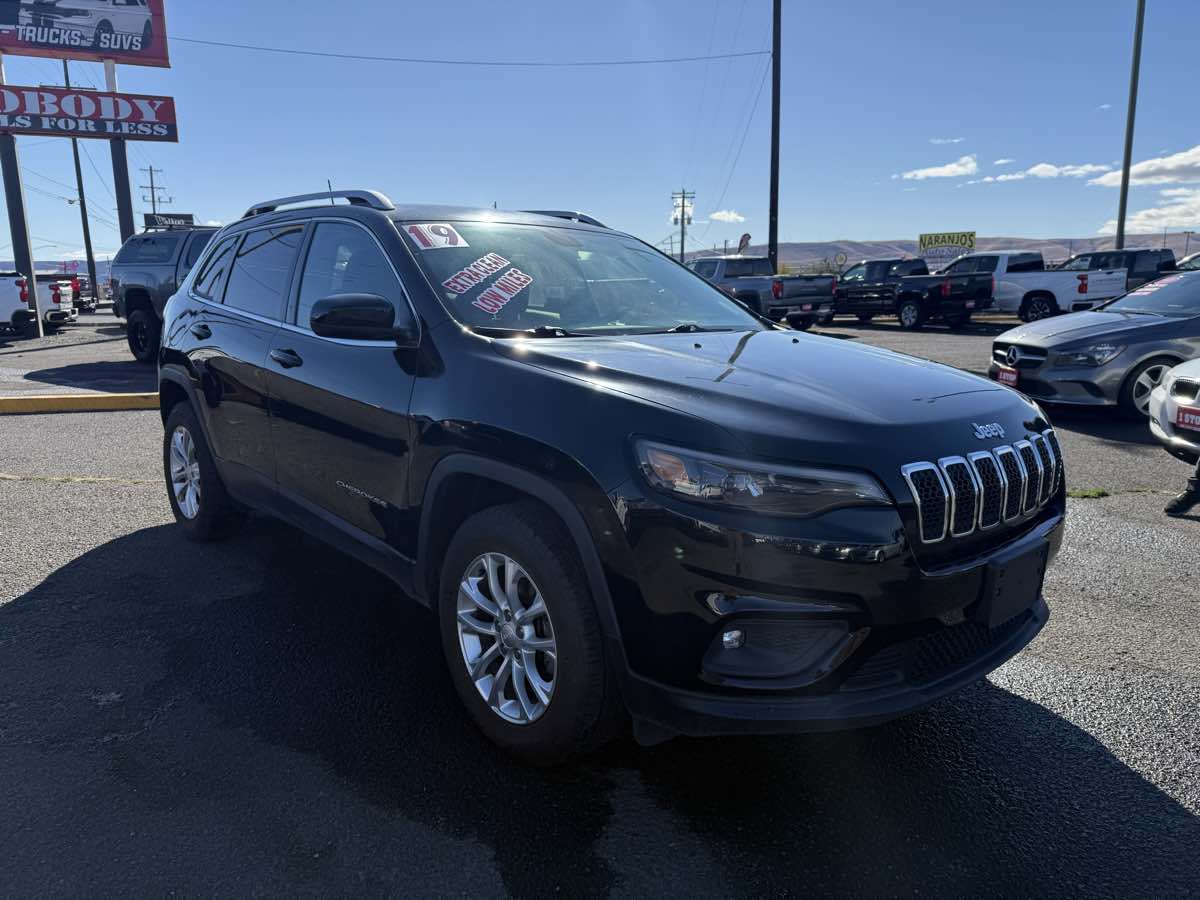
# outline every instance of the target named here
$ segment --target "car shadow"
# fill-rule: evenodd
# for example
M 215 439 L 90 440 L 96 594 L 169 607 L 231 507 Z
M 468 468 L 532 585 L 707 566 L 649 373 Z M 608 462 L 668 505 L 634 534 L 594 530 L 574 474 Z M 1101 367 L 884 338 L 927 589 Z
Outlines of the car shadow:
M 817 326 L 824 329 L 836 329 L 840 327 L 848 327 L 862 332 L 901 333 L 917 336 L 923 331 L 944 334 L 957 334 L 967 336 L 997 336 L 1021 324 L 1019 320 L 1009 322 L 973 321 L 968 325 L 959 329 L 953 329 L 939 320 L 928 321 L 920 330 L 910 331 L 901 328 L 898 320 L 883 318 L 864 323 L 848 317 L 837 317 L 832 324 Z
M 433 617 L 379 576 L 284 526 L 253 520 L 236 538 L 219 545 L 188 545 L 173 525 L 143 529 L 88 551 L 0 609 L 4 693 L 0 697 L 0 836 L 5 846 L 6 893 L 31 896 L 50 885 L 63 894 L 221 891 L 230 893 L 479 894 L 594 896 L 608 893 L 721 895 L 814 894 L 1176 895 L 1197 884 L 1200 821 L 1074 724 L 1015 694 L 983 682 L 921 714 L 876 729 L 833 735 L 674 741 L 648 750 L 623 741 L 573 766 L 546 772 L 518 765 L 491 747 L 468 722 L 449 683 Z
M 157 372 L 154 367 L 131 360 L 125 361 L 104 361 L 74 364 L 32 371 L 25 373 L 24 380 L 62 387 L 80 388 L 112 393 L 140 393 L 157 391 Z
M 1055 428 L 1082 433 L 1103 441 L 1124 445 L 1138 445 L 1154 448 L 1162 447 L 1150 432 L 1148 423 L 1125 418 L 1114 408 L 1103 408 L 1093 409 L 1077 407 L 1047 405 L 1046 411 Z

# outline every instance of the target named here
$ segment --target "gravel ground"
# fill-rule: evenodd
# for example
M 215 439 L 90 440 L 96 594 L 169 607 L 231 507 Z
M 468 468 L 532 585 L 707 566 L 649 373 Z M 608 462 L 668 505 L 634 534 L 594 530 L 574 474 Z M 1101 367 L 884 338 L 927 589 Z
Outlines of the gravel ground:
M 81 315 L 78 323 L 61 329 L 40 339 L 0 333 L 0 395 L 65 394 L 98 392 L 129 393 L 157 391 L 157 378 L 153 367 L 137 363 L 128 352 L 123 323 L 105 309 L 95 314 Z
M 1046 581 L 1052 620 L 1032 646 L 985 681 L 906 720 L 843 735 L 676 741 L 648 750 L 623 742 L 567 771 L 528 771 L 491 750 L 464 718 L 447 680 L 432 619 L 372 572 L 284 526 L 256 520 L 226 544 L 186 544 L 173 526 L 160 478 L 160 423 L 156 412 L 0 417 L 0 896 L 198 894 L 760 896 L 769 894 L 1182 897 L 1200 892 L 1200 614 L 1184 580 L 1200 542 L 1200 520 L 1167 520 L 1159 508 L 1188 472 L 1131 427 L 1101 416 L 1055 417 L 1073 487 L 1106 489 L 1101 499 L 1071 499 L 1068 538 Z M 929 331 L 917 337 L 885 326 L 828 330 L 977 369 L 986 364 L 989 335 Z

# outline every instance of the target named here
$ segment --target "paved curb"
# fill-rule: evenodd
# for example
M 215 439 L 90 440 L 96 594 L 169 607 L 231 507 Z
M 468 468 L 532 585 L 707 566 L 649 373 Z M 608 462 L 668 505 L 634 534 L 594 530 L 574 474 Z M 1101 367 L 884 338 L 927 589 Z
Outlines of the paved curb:
M 40 395 L 0 397 L 0 415 L 142 410 L 159 409 L 159 393 L 145 393 L 52 395 Z

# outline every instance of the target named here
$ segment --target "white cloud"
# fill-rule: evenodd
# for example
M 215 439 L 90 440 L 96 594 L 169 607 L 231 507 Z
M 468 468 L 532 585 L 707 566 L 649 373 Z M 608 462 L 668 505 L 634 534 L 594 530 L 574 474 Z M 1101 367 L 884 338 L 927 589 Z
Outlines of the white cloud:
M 224 224 L 218 220 L 208 220 L 203 223 L 207 227 L 220 227 Z
M 1126 222 L 1127 231 L 1133 233 L 1151 233 L 1173 228 L 1194 228 L 1200 226 L 1200 189 L 1178 188 L 1164 190 L 1159 193 L 1167 200 L 1160 206 L 1140 210 L 1128 216 Z M 1116 230 L 1116 219 L 1110 219 L 1099 230 L 1099 234 L 1113 234 Z
M 922 180 L 930 178 L 955 177 L 975 174 L 978 170 L 977 157 L 973 154 L 964 156 L 953 162 L 943 165 L 907 171 L 896 177 L 901 177 L 906 180 Z
M 936 145 L 958 144 L 964 141 L 965 139 L 961 137 L 947 138 L 934 137 L 929 139 L 929 143 Z
M 1068 177 L 1078 178 L 1102 172 L 1106 172 L 1111 168 L 1107 165 L 1093 164 L 1084 164 L 1057 166 L 1049 163 L 1039 163 L 1027 169 L 1015 172 L 1005 173 L 995 176 L 989 176 L 966 182 L 968 184 L 1020 181 L 1029 178 L 1045 179 L 1049 178 Z
M 1011 158 L 1001 158 L 994 161 L 993 165 L 998 166 L 1008 165 L 1016 161 Z
M 908 187 L 902 189 L 902 192 L 913 192 L 917 191 L 917 187 Z
M 1108 103 L 1104 103 L 1097 106 L 1095 109 L 1099 111 L 1111 109 L 1112 104 Z
M 741 223 L 745 221 L 745 217 L 734 210 L 719 210 L 710 214 L 709 218 L 715 221 L 725 223 Z
M 1144 160 L 1131 166 L 1130 185 L 1144 185 L 1200 182 L 1200 144 L 1191 149 L 1168 155 Z M 1102 186 L 1119 187 L 1121 179 L 1121 171 L 1112 171 L 1107 174 L 1094 179 L 1090 183 Z

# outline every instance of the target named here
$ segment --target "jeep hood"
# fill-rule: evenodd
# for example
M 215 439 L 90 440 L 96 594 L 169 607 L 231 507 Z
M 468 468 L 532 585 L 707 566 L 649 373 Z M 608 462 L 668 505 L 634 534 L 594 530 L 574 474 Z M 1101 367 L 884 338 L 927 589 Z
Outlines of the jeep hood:
M 972 423 L 999 424 L 1013 441 L 1040 419 L 1034 406 L 1006 387 L 946 366 L 841 339 L 782 331 L 670 334 L 494 341 L 495 351 L 513 360 L 589 382 L 592 387 L 611 390 L 691 415 L 727 430 L 750 451 L 773 455 L 783 447 L 809 458 L 843 459 L 856 448 L 877 458 L 892 450 L 907 461 L 960 454 L 1004 442 L 982 442 L 973 435 Z

